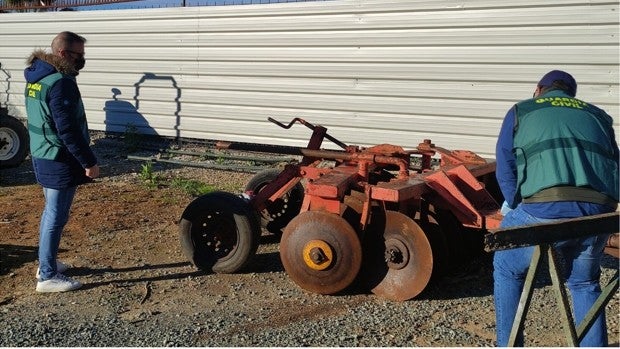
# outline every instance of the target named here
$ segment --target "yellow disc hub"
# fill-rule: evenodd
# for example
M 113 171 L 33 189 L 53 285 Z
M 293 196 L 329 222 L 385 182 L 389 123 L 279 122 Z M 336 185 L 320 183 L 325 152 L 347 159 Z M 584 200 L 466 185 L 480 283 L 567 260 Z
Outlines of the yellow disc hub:
M 322 240 L 312 240 L 307 242 L 303 249 L 303 259 L 307 266 L 312 269 L 317 270 L 325 270 L 332 264 L 333 260 L 333 250 L 329 244 Z

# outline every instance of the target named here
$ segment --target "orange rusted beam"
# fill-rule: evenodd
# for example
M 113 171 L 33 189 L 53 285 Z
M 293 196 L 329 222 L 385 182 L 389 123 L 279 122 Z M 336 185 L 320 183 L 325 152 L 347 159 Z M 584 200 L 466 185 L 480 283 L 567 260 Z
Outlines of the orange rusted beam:
M 401 202 L 421 197 L 425 193 L 431 190 L 427 184 L 423 179 L 415 177 L 411 177 L 406 179 L 396 179 L 389 182 L 382 182 L 373 187 L 372 194 L 372 199 L 393 202 Z
M 498 213 L 500 206 L 490 195 L 476 178 L 463 164 L 443 171 L 442 170 L 431 173 L 425 176 L 428 185 L 444 199 L 453 209 L 452 211 L 463 225 L 479 228 L 493 228 L 499 225 L 501 219 Z
M 345 192 L 349 188 L 351 184 L 357 181 L 357 166 L 339 166 L 317 179 L 307 183 L 306 194 L 309 195 L 330 199 L 338 199 L 344 197 Z
M 302 204 L 301 212 L 310 211 L 325 211 L 336 214 L 340 214 L 341 208 L 341 202 L 338 200 L 328 199 L 306 195 Z

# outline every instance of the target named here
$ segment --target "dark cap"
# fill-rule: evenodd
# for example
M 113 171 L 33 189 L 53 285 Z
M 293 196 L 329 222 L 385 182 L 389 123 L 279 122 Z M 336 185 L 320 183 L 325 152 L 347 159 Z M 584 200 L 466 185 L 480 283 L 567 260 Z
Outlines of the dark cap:
M 573 97 L 576 95 L 577 85 L 576 81 L 570 74 L 563 71 L 557 70 L 553 70 L 544 75 L 540 81 L 538 82 L 538 86 L 543 87 L 548 87 L 552 86 L 555 81 L 562 81 L 568 88 L 567 93 Z

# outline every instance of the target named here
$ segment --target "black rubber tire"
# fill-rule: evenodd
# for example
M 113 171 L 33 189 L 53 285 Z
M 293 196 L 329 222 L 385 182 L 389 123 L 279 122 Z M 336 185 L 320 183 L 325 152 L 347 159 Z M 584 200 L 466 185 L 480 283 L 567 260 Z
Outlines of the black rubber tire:
M 290 191 L 281 198 L 270 204 L 260 214 L 261 226 L 271 233 L 281 237 L 283 229 L 294 218 L 299 215 L 304 196 L 304 188 L 301 183 L 297 183 Z M 245 191 L 251 191 L 257 193 L 278 176 L 282 171 L 278 169 L 268 169 L 258 173 L 251 178 L 246 185 Z
M 466 242 L 466 238 L 464 228 L 453 213 L 451 211 L 443 209 L 435 208 L 431 204 L 431 212 L 437 222 L 443 233 L 446 244 L 445 246 L 448 257 L 445 262 L 449 265 L 457 266 L 468 261 L 467 257 L 470 253 L 468 244 Z
M 428 215 L 427 219 L 420 219 L 420 213 L 418 212 L 415 217 L 415 221 L 423 230 L 431 246 L 433 257 L 433 268 L 432 279 L 437 279 L 447 274 L 450 269 L 450 256 L 449 245 L 445 234 L 435 217 L 437 215 L 433 212 L 427 212 Z
M 0 168 L 7 168 L 19 166 L 24 161 L 28 154 L 29 150 L 29 136 L 28 131 L 24 124 L 19 120 L 11 116 L 4 114 L 0 114 Z
M 247 267 L 256 252 L 259 243 L 260 229 L 258 218 L 251 209 L 247 201 L 234 194 L 219 191 L 209 193 L 197 198 L 186 207 L 179 222 L 180 242 L 184 254 L 198 269 L 220 273 L 235 273 Z

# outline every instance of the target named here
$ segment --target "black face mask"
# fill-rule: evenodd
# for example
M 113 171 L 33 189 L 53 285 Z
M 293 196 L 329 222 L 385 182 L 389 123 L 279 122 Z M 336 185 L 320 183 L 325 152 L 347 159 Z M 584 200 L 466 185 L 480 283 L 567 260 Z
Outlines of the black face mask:
M 80 70 L 84 68 L 85 64 L 85 59 L 82 57 L 75 60 L 75 69 L 79 71 Z

